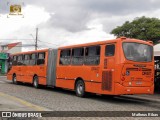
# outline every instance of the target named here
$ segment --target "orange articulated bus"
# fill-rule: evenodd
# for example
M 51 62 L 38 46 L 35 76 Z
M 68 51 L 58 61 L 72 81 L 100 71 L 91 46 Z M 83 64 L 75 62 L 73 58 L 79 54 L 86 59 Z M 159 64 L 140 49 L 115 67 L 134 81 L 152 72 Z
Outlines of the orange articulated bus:
M 13 83 L 20 82 L 25 82 L 32 83 L 36 88 L 40 85 L 44 85 L 63 88 L 75 90 L 77 96 L 82 97 L 84 96 L 86 92 L 101 94 L 112 95 L 137 94 L 153 94 L 154 88 L 154 68 L 153 47 L 152 43 L 140 40 L 122 37 L 114 40 L 103 41 L 84 44 L 61 47 L 57 49 L 51 49 L 20 53 L 13 55 L 12 66 L 7 75 L 8 79 L 13 81 Z M 22 64 L 20 64 L 19 60 L 22 60 Z M 23 58 L 19 58 L 20 55 Z M 42 62 L 44 64 L 38 64 Z M 31 63 L 34 61 L 34 64 Z

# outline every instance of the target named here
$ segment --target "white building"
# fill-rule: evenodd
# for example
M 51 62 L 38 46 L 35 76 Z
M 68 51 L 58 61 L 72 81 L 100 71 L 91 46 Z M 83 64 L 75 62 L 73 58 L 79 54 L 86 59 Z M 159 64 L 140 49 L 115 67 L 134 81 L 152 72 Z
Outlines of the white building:
M 3 52 L 12 54 L 20 52 L 22 52 L 22 42 L 18 42 L 16 43 L 6 44 L 0 45 L 0 52 Z

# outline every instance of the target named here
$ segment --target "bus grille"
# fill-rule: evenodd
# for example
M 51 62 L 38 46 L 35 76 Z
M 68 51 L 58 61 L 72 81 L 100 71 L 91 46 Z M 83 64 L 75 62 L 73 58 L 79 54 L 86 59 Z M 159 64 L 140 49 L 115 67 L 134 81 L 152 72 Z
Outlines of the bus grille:
M 111 91 L 112 87 L 112 71 L 103 71 L 102 74 L 102 90 L 106 90 Z
M 145 68 L 126 68 L 126 71 L 139 71 L 139 70 L 142 71 L 151 71 L 151 69 Z M 140 70 L 140 69 L 141 69 L 142 70 Z

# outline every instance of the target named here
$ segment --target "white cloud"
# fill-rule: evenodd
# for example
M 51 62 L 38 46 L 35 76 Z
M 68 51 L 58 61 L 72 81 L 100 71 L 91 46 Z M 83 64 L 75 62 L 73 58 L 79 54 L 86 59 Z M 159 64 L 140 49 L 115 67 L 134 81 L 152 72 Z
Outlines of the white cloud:
M 43 24 L 47 23 L 50 19 L 51 15 L 54 15 L 54 12 L 50 13 L 48 12 L 42 7 L 35 6 L 31 5 L 27 5 L 23 10 L 22 12 L 24 16 L 24 18 L 21 17 L 23 16 L 10 16 L 10 18 L 7 18 L 7 14 L 1 16 L 0 21 L 0 28 L 1 38 L 9 38 L 13 39 L 14 38 L 19 39 L 23 38 L 27 39 L 31 39 L 33 38 L 29 35 L 31 34 L 35 35 L 35 28 L 39 26 L 39 36 L 38 36 L 41 41 L 44 41 L 44 43 L 38 41 L 40 48 L 53 47 L 82 43 L 104 40 L 114 38 L 114 36 L 110 35 L 103 31 L 103 26 L 99 21 L 93 20 L 94 21 L 89 21 L 87 25 L 88 30 L 86 30 L 74 33 L 68 31 L 62 28 L 47 27 L 45 26 L 44 28 Z M 24 45 L 25 44 L 34 44 L 34 41 L 30 40 L 31 41 L 25 40 L 27 41 L 22 41 Z M 24 48 L 23 50 L 30 50 L 25 48 Z M 43 26 L 42 28 L 40 27 Z
M 29 5 L 27 6 L 23 9 L 23 13 L 24 17 L 23 19 L 22 16 L 14 15 L 10 15 L 8 19 L 7 16 L 8 14 L 1 15 L 0 20 L 0 24 L 1 38 L 13 38 L 9 36 L 13 36 L 13 35 L 16 31 L 20 32 L 21 30 L 23 31 L 25 30 L 22 30 L 25 28 L 30 29 L 28 28 L 32 29 L 30 28 L 36 28 L 37 26 L 38 25 L 44 22 L 48 22 L 46 21 L 50 18 L 50 14 L 45 11 L 44 8 L 42 8 L 34 6 Z M 17 36 L 19 39 L 21 36 L 21 34 L 14 35 Z M 28 34 L 24 32 L 23 34 Z M 23 29 L 21 29 L 22 27 Z
M 25 19 L 20 22 L 25 23 L 25 27 L 27 25 L 28 26 L 35 27 L 39 24 L 46 22 L 48 21 L 46 20 L 49 20 L 51 16 L 50 15 L 48 12 L 47 13 L 43 7 L 40 7 L 28 5 L 28 7 L 27 5 L 24 9 L 24 13 L 23 11 Z
M 47 12 L 46 12 L 44 8 L 31 5 L 28 5 L 22 9 L 22 14 L 24 15 L 24 19 L 22 16 L 14 15 L 9 15 L 9 18 L 7 18 L 7 15 L 9 14 L 2 14 L 0 18 L 0 30 L 1 36 L 0 38 L 3 39 L 32 39 L 32 37 L 28 34 L 33 34 L 33 36 L 35 32 L 35 28 L 40 24 L 47 22 L 50 18 L 50 14 Z M 11 41 L 6 40 L 2 42 L 13 42 L 17 40 Z M 27 41 L 22 41 L 24 44 L 29 42 Z M 32 43 L 31 44 L 35 41 L 32 41 L 28 43 Z M 18 41 L 21 41 L 19 40 Z
M 40 7 L 40 6 L 29 4 L 22 8 L 22 11 L 24 15 L 24 19 L 20 16 L 12 16 L 9 18 L 7 18 L 7 14 L 2 14 L 0 18 L 0 32 L 1 36 L 0 38 L 16 38 L 18 39 L 23 38 L 27 39 L 31 39 L 33 38 L 29 35 L 32 34 L 35 36 L 35 28 L 38 27 L 39 29 L 39 40 L 46 42 L 47 43 L 39 42 L 38 42 L 41 48 L 48 47 L 54 47 L 73 44 L 84 43 L 102 40 L 106 40 L 115 38 L 114 36 L 109 34 L 109 32 L 117 26 L 118 26 L 122 25 L 125 21 L 129 20 L 130 21 L 134 19 L 136 17 L 146 16 L 147 17 L 155 17 L 160 18 L 160 9 L 152 9 L 147 11 L 143 10 L 139 12 L 130 12 L 130 14 L 116 14 L 117 12 L 106 11 L 104 8 L 104 12 L 102 8 L 100 11 L 96 11 L 96 6 L 92 6 L 91 8 L 87 8 L 83 7 L 77 3 L 76 6 L 71 4 L 62 4 L 64 5 L 60 7 L 59 8 L 60 4 L 53 7 L 53 6 L 48 3 L 45 4 L 49 7 L 44 6 L 46 5 Z M 32 44 L 35 42 L 33 40 L 29 41 L 25 40 L 27 41 L 21 41 L 25 44 L 29 43 Z M 101 5 L 99 3 L 99 9 Z M 85 14 L 85 13 L 89 13 L 90 14 Z M 65 9 L 65 7 L 67 8 L 69 9 Z M 50 10 L 46 9 L 50 8 Z M 88 5 L 90 5 L 89 2 Z M 89 16 L 89 18 L 86 17 Z M 76 9 L 79 8 L 78 10 Z M 56 27 L 59 26 L 61 27 Z M 82 25 L 82 30 L 81 28 Z M 68 30 L 71 29 L 73 30 Z
M 115 38 L 113 35 L 107 34 L 107 33 L 103 31 L 103 25 L 101 24 L 91 24 L 89 25 L 88 26 L 89 30 L 85 30 L 80 32 L 72 33 L 68 31 L 67 31 L 64 29 L 57 28 L 57 29 L 52 28 L 48 29 L 49 28 L 41 29 L 40 32 L 39 39 L 43 41 L 45 41 L 53 44 L 45 44 L 48 45 L 50 47 L 64 46 L 67 45 L 78 44 L 91 42 L 98 41 L 107 40 Z

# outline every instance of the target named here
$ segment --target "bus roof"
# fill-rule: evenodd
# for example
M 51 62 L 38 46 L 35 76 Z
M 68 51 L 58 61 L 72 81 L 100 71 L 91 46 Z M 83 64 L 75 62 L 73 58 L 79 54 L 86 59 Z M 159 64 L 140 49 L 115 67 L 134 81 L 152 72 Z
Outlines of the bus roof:
M 123 37 L 119 37 L 121 38 L 117 38 L 115 39 L 102 41 L 94 42 L 87 43 L 74 45 L 66 46 L 59 47 L 58 49 L 64 49 L 68 48 L 83 47 L 88 46 L 99 45 L 109 43 L 114 43 L 120 41 L 135 42 L 137 42 L 150 45 L 152 46 L 154 45 L 150 42 L 152 41 L 147 41 L 149 42 L 142 40 L 129 38 Z M 49 48 L 47 49 L 38 50 L 23 52 L 21 52 L 13 54 L 12 55 L 28 54 L 29 54 L 37 52 L 44 52 L 49 50 Z
M 120 41 L 131 41 L 129 42 L 133 41 L 131 42 L 137 42 L 145 44 L 152 45 L 153 47 L 153 45 L 149 40 L 148 42 L 143 40 L 129 38 L 123 37 L 122 37 L 115 39 L 111 40 L 107 40 L 103 41 L 94 42 L 82 44 L 72 45 L 68 46 L 64 46 L 57 48 L 60 49 L 69 48 L 78 47 L 82 47 L 95 45 L 99 45 L 109 43 L 114 43 Z
M 44 52 L 50 50 L 48 49 L 40 49 L 42 50 L 37 50 L 24 52 L 21 52 L 13 54 L 11 55 L 16 55 L 25 54 L 29 54 L 37 52 Z

